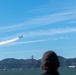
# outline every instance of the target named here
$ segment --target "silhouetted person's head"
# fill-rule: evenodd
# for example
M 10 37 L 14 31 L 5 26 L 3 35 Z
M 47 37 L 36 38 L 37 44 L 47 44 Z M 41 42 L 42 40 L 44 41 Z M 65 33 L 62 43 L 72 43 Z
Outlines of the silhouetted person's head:
M 41 64 L 41 68 L 44 70 L 56 71 L 60 65 L 58 58 L 58 57 L 55 52 L 51 51 L 48 51 L 44 53 L 42 57 Z

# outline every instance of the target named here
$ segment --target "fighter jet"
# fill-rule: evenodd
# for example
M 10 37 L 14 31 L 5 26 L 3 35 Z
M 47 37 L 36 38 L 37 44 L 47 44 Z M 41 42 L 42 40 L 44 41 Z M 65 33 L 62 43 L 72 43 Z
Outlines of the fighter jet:
M 8 40 L 0 42 L 0 46 L 9 44 L 10 43 L 14 42 L 22 38 L 23 38 L 22 34 L 21 36 Z
M 24 37 L 22 35 L 18 37 L 20 38 L 20 39 Z

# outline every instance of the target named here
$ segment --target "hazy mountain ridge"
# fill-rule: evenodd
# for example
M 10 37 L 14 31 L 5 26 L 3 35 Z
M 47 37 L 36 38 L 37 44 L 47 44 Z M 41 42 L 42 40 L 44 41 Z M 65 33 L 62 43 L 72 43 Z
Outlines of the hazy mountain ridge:
M 30 67 L 40 68 L 41 60 L 39 59 L 40 60 L 32 59 L 34 60 L 30 59 L 17 59 L 11 58 L 7 58 L 0 61 L 0 69 L 4 69 L 4 68 L 8 69 L 17 68 L 32 68 Z M 62 67 L 66 67 L 75 65 L 76 67 L 76 58 L 71 58 L 67 59 L 61 56 L 59 56 L 60 66 Z

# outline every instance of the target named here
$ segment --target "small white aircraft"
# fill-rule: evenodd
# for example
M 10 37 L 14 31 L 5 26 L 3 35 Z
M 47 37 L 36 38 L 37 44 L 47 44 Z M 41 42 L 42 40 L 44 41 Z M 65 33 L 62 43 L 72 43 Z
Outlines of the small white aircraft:
M 22 34 L 21 36 L 19 36 L 15 38 L 8 40 L 0 42 L 0 46 L 8 44 L 16 41 L 22 38 L 23 38 Z

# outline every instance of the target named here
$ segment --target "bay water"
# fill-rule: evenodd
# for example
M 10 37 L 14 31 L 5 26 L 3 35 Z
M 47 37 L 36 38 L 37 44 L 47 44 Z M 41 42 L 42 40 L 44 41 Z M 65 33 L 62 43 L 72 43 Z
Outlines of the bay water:
M 41 75 L 42 74 L 42 70 L 40 69 L 27 69 L 19 70 L 21 69 L 16 69 L 14 70 L 9 70 L 5 71 L 1 70 L 0 73 L 0 75 Z M 60 75 L 76 75 L 76 68 L 59 68 L 59 71 Z

